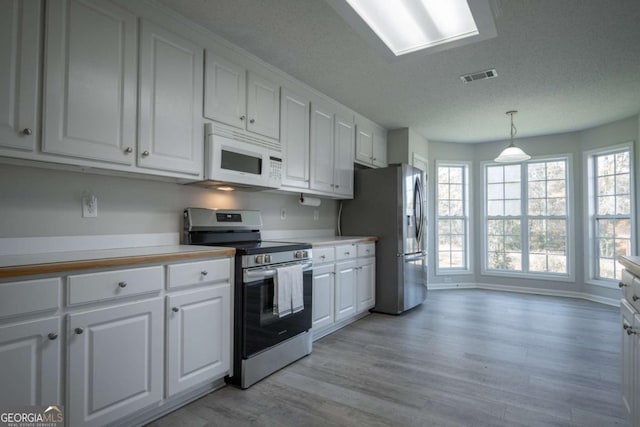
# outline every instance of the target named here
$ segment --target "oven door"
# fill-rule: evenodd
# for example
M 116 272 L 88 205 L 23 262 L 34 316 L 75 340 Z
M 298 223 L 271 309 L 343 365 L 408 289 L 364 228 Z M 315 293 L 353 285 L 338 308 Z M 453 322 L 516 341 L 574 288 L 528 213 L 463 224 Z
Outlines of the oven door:
M 282 317 L 274 314 L 274 290 L 275 268 L 265 267 L 252 268 L 243 270 L 243 295 L 242 358 L 247 358 L 259 352 L 310 329 L 312 322 L 312 265 L 309 261 L 303 269 L 303 292 L 304 310 Z

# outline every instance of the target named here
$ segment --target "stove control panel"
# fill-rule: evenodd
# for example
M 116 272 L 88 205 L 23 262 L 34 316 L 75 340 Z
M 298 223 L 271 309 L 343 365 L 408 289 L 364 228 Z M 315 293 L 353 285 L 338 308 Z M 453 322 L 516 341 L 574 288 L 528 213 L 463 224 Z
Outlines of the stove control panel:
M 241 258 L 242 268 L 247 268 L 294 262 L 302 262 L 305 260 L 310 260 L 312 257 L 312 249 L 300 250 L 272 252 L 268 254 L 244 255 Z
M 309 251 L 305 250 L 301 250 L 299 251 L 295 251 L 294 254 L 294 258 L 298 259 L 309 258 Z

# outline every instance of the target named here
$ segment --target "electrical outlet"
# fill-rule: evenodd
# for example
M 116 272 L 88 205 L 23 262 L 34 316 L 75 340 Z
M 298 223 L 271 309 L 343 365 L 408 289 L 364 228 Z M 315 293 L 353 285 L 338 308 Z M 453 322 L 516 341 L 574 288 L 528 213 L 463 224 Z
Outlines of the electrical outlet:
M 98 216 L 98 206 L 97 197 L 94 195 L 91 195 L 82 197 L 82 218 L 94 218 Z
M 280 211 L 280 218 L 281 220 L 285 220 L 287 215 L 286 212 L 286 210 L 283 206 Z
M 314 210 L 313 215 L 313 219 L 316 221 L 320 220 L 319 219 L 319 210 L 315 209 L 317 210 Z

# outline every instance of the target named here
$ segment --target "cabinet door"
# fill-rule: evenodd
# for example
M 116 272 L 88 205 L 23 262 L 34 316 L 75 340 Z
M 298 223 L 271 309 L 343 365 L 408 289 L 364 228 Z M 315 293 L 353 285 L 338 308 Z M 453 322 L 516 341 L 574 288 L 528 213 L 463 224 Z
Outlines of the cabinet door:
M 46 405 L 62 403 L 59 392 L 61 368 L 60 361 L 60 319 L 56 317 L 0 327 L 0 375 L 3 385 L 0 389 L 0 405 Z
M 311 175 L 310 188 L 313 189 L 332 193 L 334 184 L 333 179 L 334 143 L 333 139 L 334 131 L 333 126 L 333 113 L 329 108 L 317 103 L 312 103 L 311 108 L 310 141 L 310 151 L 311 155 L 310 170 Z
M 193 175 L 202 176 L 203 129 L 202 120 L 203 49 L 195 44 L 147 21 L 141 21 L 140 61 L 140 92 L 139 143 L 138 164 L 142 167 Z
M 247 130 L 275 139 L 279 139 L 279 127 L 280 109 L 279 86 L 268 80 L 249 71 L 248 76 L 247 119 L 248 117 Z
M 284 160 L 284 171 L 281 184 L 301 188 L 309 188 L 309 109 L 310 101 L 286 88 L 282 88 L 281 101 L 281 142 Z
M 635 373 L 634 364 L 634 360 L 637 356 L 637 345 L 638 339 L 636 335 L 626 333 L 629 329 L 633 330 L 634 322 L 634 311 L 631 305 L 624 299 L 622 299 L 620 310 L 621 315 L 622 353 L 621 392 L 624 409 L 628 420 L 634 414 L 635 406 L 634 379 Z
M 374 131 L 373 135 L 372 148 L 372 162 L 374 167 L 387 167 L 387 146 L 386 131 L 382 130 L 383 131 Z
M 372 164 L 373 154 L 373 133 L 371 129 L 362 125 L 358 124 L 356 127 L 356 144 L 355 159 L 360 162 L 370 165 Z
M 42 145 L 43 152 L 122 164 L 133 164 L 136 137 L 137 47 L 137 21 L 134 15 L 110 2 L 95 0 L 61 0 L 47 3 L 46 71 L 44 97 L 44 129 Z
M 215 288 L 168 296 L 167 301 L 167 396 L 172 396 L 198 384 L 223 377 L 229 371 L 231 352 L 231 314 L 230 283 Z
M 354 153 L 354 141 L 355 135 L 354 126 L 352 118 L 335 115 L 334 144 L 335 149 L 334 160 L 334 192 L 346 196 L 353 197 Z
M 632 426 L 640 426 L 640 334 L 640 315 L 637 311 L 634 314 L 634 331 L 635 333 L 628 337 L 631 341 L 631 344 L 633 356 L 633 360 L 632 364 L 633 368 L 633 378 L 631 382 L 631 391 L 628 397 L 633 398 L 632 409 L 632 415 L 631 422 Z
M 205 62 L 205 81 L 204 116 L 210 119 L 218 121 L 241 129 L 245 129 L 246 115 L 246 70 L 243 68 L 214 55 L 210 51 L 206 51 Z
M 335 305 L 335 320 L 338 321 L 353 316 L 356 312 L 356 261 L 349 261 L 336 264 Z
M 374 307 L 375 303 L 375 258 L 371 257 L 359 261 L 359 266 L 357 272 L 357 313 L 360 313 Z
M 68 411 L 69 425 L 105 425 L 162 400 L 163 360 L 163 301 L 160 297 L 149 300 L 69 315 L 68 320 L 69 345 L 68 350 Z
M 317 331 L 334 323 L 334 306 L 335 270 L 335 264 L 331 264 L 318 267 L 314 267 L 313 274 L 313 291 L 312 300 L 313 304 L 312 315 L 312 328 Z
M 38 129 L 37 122 L 39 57 L 40 59 L 40 18 L 42 1 L 38 0 L 3 0 L 2 5 L 2 12 L 0 16 L 0 56 L 2 64 L 0 68 L 0 147 L 5 147 L 31 151 L 35 149 L 36 136 Z

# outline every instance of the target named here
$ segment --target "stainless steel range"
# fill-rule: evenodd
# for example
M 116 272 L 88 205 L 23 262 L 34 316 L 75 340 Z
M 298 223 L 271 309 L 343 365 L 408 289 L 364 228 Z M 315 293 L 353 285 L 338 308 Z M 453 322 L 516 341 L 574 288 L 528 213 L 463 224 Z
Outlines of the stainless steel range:
M 234 375 L 227 378 L 227 382 L 245 388 L 311 352 L 312 348 L 310 331 L 312 320 L 312 256 L 311 245 L 302 243 L 262 241 L 260 236 L 261 216 L 259 211 L 239 210 L 213 210 L 198 208 L 189 208 L 184 211 L 184 233 L 183 240 L 184 244 L 234 247 L 236 251 L 235 264 L 234 317 Z M 280 314 L 274 301 L 278 299 L 276 277 L 284 268 L 299 265 L 302 273 L 302 294 L 303 306 L 299 307 L 290 314 Z

